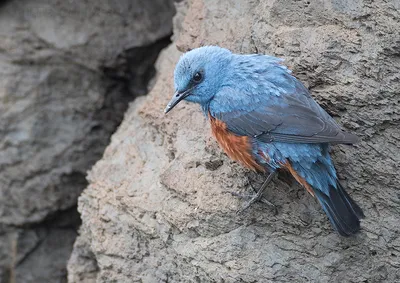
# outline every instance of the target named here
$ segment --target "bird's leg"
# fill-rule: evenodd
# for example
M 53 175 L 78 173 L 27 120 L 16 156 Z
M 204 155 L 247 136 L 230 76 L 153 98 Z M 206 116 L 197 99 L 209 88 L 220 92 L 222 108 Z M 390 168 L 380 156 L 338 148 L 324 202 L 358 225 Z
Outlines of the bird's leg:
M 258 200 L 259 201 L 272 207 L 275 208 L 275 205 L 271 202 L 269 201 L 265 198 L 261 196 Z M 249 184 L 252 189 L 253 189 L 254 193 L 255 194 L 249 194 L 248 197 L 249 198 L 253 199 L 257 194 L 258 192 L 251 183 Z M 264 186 L 264 183 L 263 184 Z M 265 192 L 265 189 L 264 190 Z
M 240 213 L 244 211 L 249 208 L 252 204 L 258 201 L 260 201 L 274 208 L 276 214 L 276 209 L 275 205 L 270 202 L 269 201 L 262 197 L 264 192 L 268 185 L 272 180 L 277 173 L 278 172 L 274 171 L 270 173 L 265 181 L 261 187 L 255 195 L 253 195 L 251 199 L 244 205 L 242 209 L 238 210 L 237 213 Z M 249 185 L 253 188 L 254 192 L 255 190 L 251 184 Z

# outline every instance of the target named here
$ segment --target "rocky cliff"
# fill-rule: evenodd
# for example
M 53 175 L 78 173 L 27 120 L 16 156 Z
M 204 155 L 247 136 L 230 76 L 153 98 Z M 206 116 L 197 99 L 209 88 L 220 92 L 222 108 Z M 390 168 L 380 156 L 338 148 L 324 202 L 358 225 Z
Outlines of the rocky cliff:
M 114 135 L 102 158 L 89 173 L 89 185 L 79 199 L 79 209 L 83 222 L 69 265 L 69 282 L 396 282 L 400 280 L 400 193 L 400 178 L 397 172 L 400 160 L 400 74 L 400 6 L 398 1 L 298 1 L 192 0 L 177 3 L 173 44 L 163 52 L 157 64 L 158 76 L 156 84 L 147 96 L 136 100 L 129 108 L 122 124 Z M 356 146 L 334 146 L 332 153 L 340 178 L 348 191 L 363 208 L 366 215 L 360 234 L 352 238 L 342 238 L 335 233 L 316 201 L 287 176 L 281 176 L 267 192 L 266 197 L 278 206 L 277 214 L 258 203 L 242 215 L 234 214 L 243 202 L 224 191 L 251 192 L 250 184 L 259 184 L 263 178 L 240 167 L 225 156 L 210 137 L 209 125 L 196 105 L 182 103 L 172 112 L 164 117 L 163 110 L 173 92 L 173 69 L 182 51 L 208 44 L 216 44 L 239 53 L 264 53 L 286 58 L 285 62 L 310 89 L 313 96 L 344 128 L 359 135 L 362 141 Z
M 154 72 L 154 63 L 160 50 L 168 43 L 172 27 L 172 19 L 175 9 L 171 1 L 158 0 L 112 1 L 85 1 L 12 0 L 0 2 L 0 282 L 66 282 L 66 266 L 80 221 L 76 209 L 77 198 L 86 186 L 86 172 L 102 155 L 111 135 L 119 124 L 128 105 L 137 96 L 147 92 L 147 85 Z

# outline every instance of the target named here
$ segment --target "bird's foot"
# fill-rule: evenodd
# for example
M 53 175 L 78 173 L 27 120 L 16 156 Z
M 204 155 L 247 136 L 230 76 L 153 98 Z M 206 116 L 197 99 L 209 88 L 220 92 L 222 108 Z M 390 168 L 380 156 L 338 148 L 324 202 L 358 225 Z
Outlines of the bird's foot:
M 263 191 L 259 190 L 258 192 L 252 195 L 250 200 L 244 204 L 242 208 L 236 211 L 237 214 L 241 214 L 242 213 L 249 208 L 255 203 L 259 201 L 260 202 L 267 205 L 273 210 L 275 215 L 277 214 L 277 209 L 275 205 L 271 202 L 267 200 L 267 199 L 263 197 Z
M 277 209 L 275 205 L 262 196 L 263 194 L 262 192 L 253 194 L 240 194 L 236 192 L 230 191 L 225 191 L 225 192 L 242 199 L 250 199 L 250 200 L 246 202 L 244 206 L 240 209 L 236 211 L 236 214 L 240 214 L 242 213 L 250 207 L 256 202 L 260 202 L 267 205 L 274 211 L 274 215 L 278 214 L 277 213 Z
M 263 197 L 263 194 L 268 185 L 276 174 L 277 174 L 276 171 L 272 171 L 266 180 L 258 191 L 256 191 L 254 187 L 250 184 L 251 187 L 255 193 L 255 194 L 246 195 L 239 194 L 235 192 L 227 191 L 229 193 L 235 196 L 242 198 L 250 198 L 250 200 L 240 209 L 235 213 L 239 214 L 247 209 L 253 204 L 258 201 L 259 201 L 270 206 L 274 211 L 275 216 L 277 214 L 277 210 L 275 205 Z

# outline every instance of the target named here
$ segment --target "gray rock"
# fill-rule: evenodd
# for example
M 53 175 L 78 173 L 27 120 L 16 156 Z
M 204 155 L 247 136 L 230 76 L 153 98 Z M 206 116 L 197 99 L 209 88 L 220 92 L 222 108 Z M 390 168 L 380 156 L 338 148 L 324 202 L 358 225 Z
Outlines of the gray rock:
M 172 1 L 155 0 L 113 1 L 84 1 L 12 0 L 0 2 L 0 240 L 0 274 L 0 282 L 57 282 L 66 276 L 66 263 L 76 235 L 76 225 L 63 231 L 58 228 L 48 227 L 48 221 L 59 221 L 59 214 L 76 206 L 78 196 L 87 185 L 86 172 L 101 156 L 112 134 L 121 121 L 130 101 L 146 92 L 147 84 L 154 71 L 154 62 L 160 50 L 167 42 L 172 29 L 172 17 L 175 11 Z
M 399 248 L 400 210 L 398 165 L 400 160 L 399 96 L 400 88 L 399 7 L 397 1 L 296 1 L 194 0 L 179 3 L 175 32 L 175 43 L 181 51 L 207 44 L 217 44 L 237 52 L 250 53 L 255 52 L 272 54 L 286 59 L 286 63 L 311 90 L 312 94 L 329 113 L 348 130 L 357 133 L 363 140 L 356 146 L 334 146 L 332 154 L 340 177 L 347 190 L 364 210 L 366 215 L 360 234 L 352 238 L 342 238 L 335 233 L 317 202 L 291 179 L 283 176 L 268 190 L 265 196 L 278 206 L 277 215 L 261 204 L 256 205 L 240 216 L 234 213 L 244 202 L 224 192 L 230 190 L 242 193 L 251 192 L 249 181 L 256 185 L 263 177 L 247 171 L 226 157 L 211 138 L 209 127 L 198 106 L 183 103 L 166 116 L 162 112 L 173 92 L 172 80 L 174 67 L 180 55 L 173 44 L 164 52 L 158 62 L 158 81 L 148 96 L 135 100 L 102 157 L 89 174 L 89 185 L 78 201 L 83 223 L 69 266 L 69 282 L 200 282 L 398 282 L 400 278 Z M 88 263 L 87 277 L 84 268 L 78 269 Z

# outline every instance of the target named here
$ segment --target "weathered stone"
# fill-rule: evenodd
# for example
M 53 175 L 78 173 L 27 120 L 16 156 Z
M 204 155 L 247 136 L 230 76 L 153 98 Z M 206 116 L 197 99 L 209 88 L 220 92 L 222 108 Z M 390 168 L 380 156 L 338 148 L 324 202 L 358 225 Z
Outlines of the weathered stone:
M 88 274 L 93 277 L 93 266 L 97 266 L 96 282 L 396 282 L 400 280 L 399 243 L 400 178 L 397 171 L 400 160 L 399 96 L 400 88 L 399 31 L 400 7 L 397 1 L 296 1 L 195 0 L 179 3 L 175 32 L 175 42 L 181 51 L 207 44 L 215 44 L 245 53 L 259 52 L 283 57 L 299 78 L 310 87 L 312 94 L 331 115 L 348 130 L 357 133 L 363 140 L 356 146 L 335 146 L 332 153 L 339 175 L 348 191 L 366 212 L 361 233 L 354 238 L 342 238 L 335 233 L 317 202 L 294 182 L 291 186 L 288 180 L 276 180 L 265 196 L 278 206 L 277 216 L 260 203 L 241 215 L 234 214 L 242 202 L 224 191 L 251 192 L 249 178 L 253 184 L 263 180 L 228 159 L 210 138 L 209 127 L 198 106 L 182 103 L 165 117 L 163 110 L 173 92 L 172 81 L 174 67 L 180 55 L 173 44 L 164 52 L 158 63 L 158 81 L 149 95 L 134 102 L 103 156 L 89 174 L 89 185 L 80 198 L 79 208 L 83 221 L 80 238 L 69 266 L 69 282 L 85 282 L 84 270 L 76 268 L 76 262 L 85 262 L 78 246 L 85 242 L 86 254 L 90 254 Z
M 64 232 L 58 228 L 48 231 L 46 222 L 64 211 L 76 206 L 78 196 L 87 185 L 86 172 L 101 156 L 112 134 L 121 121 L 130 101 L 146 92 L 147 85 L 154 72 L 154 63 L 160 50 L 168 43 L 172 28 L 172 17 L 175 11 L 172 1 L 159 0 L 87 1 L 12 0 L 0 2 L 0 240 L 0 256 L 0 282 L 54 282 L 66 277 L 66 264 L 76 234 L 75 227 Z M 36 248 L 26 254 L 20 248 L 31 245 Z M 17 258 L 26 257 L 21 264 Z M 57 238 L 61 242 L 57 251 Z

